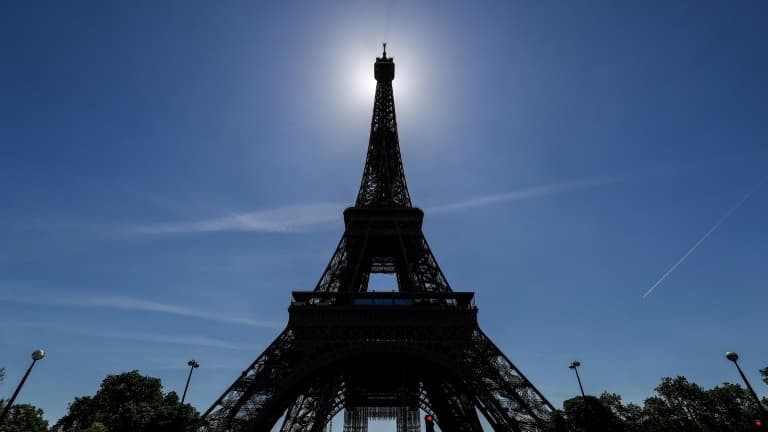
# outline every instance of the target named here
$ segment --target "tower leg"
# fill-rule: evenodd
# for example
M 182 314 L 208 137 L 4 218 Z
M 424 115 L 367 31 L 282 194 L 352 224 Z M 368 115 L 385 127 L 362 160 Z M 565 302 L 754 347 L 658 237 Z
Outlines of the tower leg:
M 472 400 L 466 396 L 466 392 L 460 390 L 452 382 L 439 382 L 432 381 L 425 384 L 427 394 L 437 418 L 437 422 L 443 432 L 483 432 L 479 419 Z
M 280 432 L 323 432 L 325 424 L 329 421 L 338 392 L 331 378 L 316 382 L 317 383 L 304 391 L 287 411 Z
M 279 421 L 280 417 L 290 406 L 290 400 L 283 392 L 283 383 L 290 380 L 300 366 L 294 359 L 297 355 L 294 330 L 287 328 L 272 343 L 241 375 L 204 415 L 208 423 L 207 430 L 213 432 L 247 431 L 252 432 L 270 430 Z
M 530 382 L 507 358 L 478 327 L 472 334 L 473 343 L 465 358 L 465 368 L 473 373 L 467 383 L 469 393 L 474 395 L 480 409 L 497 432 L 516 431 L 539 431 L 545 428 L 549 419 L 550 411 L 554 409 Z

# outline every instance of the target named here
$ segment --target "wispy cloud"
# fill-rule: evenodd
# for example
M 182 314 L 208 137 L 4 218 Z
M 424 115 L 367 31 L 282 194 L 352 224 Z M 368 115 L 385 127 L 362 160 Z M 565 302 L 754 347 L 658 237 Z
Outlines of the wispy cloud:
M 111 339 L 131 340 L 141 342 L 198 346 L 236 350 L 240 350 L 250 348 L 249 345 L 203 336 L 188 336 L 166 335 L 151 333 L 144 333 L 124 331 L 98 330 L 100 329 L 78 327 L 70 326 L 64 323 L 50 322 L 38 322 L 8 321 L 10 322 L 0 323 L 4 328 L 13 327 L 35 328 L 50 331 L 55 331 L 80 335 L 83 336 Z
M 637 178 L 670 175 L 679 175 L 681 172 L 714 164 L 722 165 L 724 160 L 741 160 L 744 155 L 729 155 L 713 159 L 679 162 L 648 168 L 635 170 L 618 174 L 577 179 L 519 190 L 488 195 L 482 195 L 455 202 L 428 207 L 424 210 L 431 213 L 436 213 L 458 211 L 466 209 L 494 205 L 509 202 L 569 192 L 578 190 L 589 189 L 606 185 L 630 181 Z
M 766 178 L 760 182 L 741 199 L 737 204 L 732 207 L 701 237 L 687 250 L 685 254 L 670 267 L 646 292 L 642 297 L 644 299 L 648 297 L 657 287 L 681 265 L 701 244 L 725 222 L 735 211 L 739 209 L 768 178 Z
M 334 223 L 338 223 L 344 204 L 336 203 L 310 203 L 265 209 L 249 212 L 241 212 L 219 217 L 190 221 L 150 224 L 134 227 L 133 232 L 147 234 L 200 233 L 209 232 L 244 231 L 275 233 L 290 233 L 305 232 L 332 227 Z M 491 195 L 484 195 L 455 202 L 425 208 L 426 212 L 441 213 L 486 206 L 575 190 L 595 187 L 616 182 L 622 179 L 614 177 L 592 177 Z
M 170 314 L 226 323 L 274 329 L 282 328 L 284 323 L 260 320 L 255 320 L 245 317 L 224 313 L 213 312 L 191 307 L 174 305 L 143 299 L 119 296 L 95 297 L 76 297 L 58 298 L 50 296 L 41 296 L 33 298 L 4 297 L 0 296 L 0 301 L 19 304 L 43 305 L 48 306 L 89 307 L 116 309 L 132 311 L 153 312 Z
M 620 181 L 620 178 L 610 177 L 594 177 L 583 179 L 575 180 L 497 194 L 479 196 L 452 203 L 438 205 L 426 208 L 425 211 L 432 213 L 450 212 L 455 211 L 498 204 L 508 202 L 577 190 L 590 188 L 613 183 Z
M 160 234 L 233 231 L 249 231 L 279 233 L 305 232 L 329 226 L 334 222 L 338 222 L 341 211 L 345 206 L 337 203 L 312 203 L 278 207 L 249 212 L 241 212 L 219 217 L 194 221 L 151 224 L 137 227 L 132 231 L 139 233 L 150 234 Z

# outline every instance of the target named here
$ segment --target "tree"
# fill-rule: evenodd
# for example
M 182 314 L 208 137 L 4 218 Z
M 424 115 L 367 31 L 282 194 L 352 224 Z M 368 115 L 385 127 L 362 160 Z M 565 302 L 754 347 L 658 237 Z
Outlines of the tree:
M 88 427 L 89 428 L 83 429 L 80 431 L 82 432 L 108 432 L 108 430 L 104 424 L 99 422 L 95 422 Z
M 48 432 L 48 422 L 42 416 L 44 411 L 29 404 L 15 404 L 11 407 L 7 416 L 0 426 L 0 432 Z M 5 405 L 3 400 L 0 400 L 0 412 Z
M 181 404 L 175 392 L 163 393 L 160 379 L 141 375 L 135 371 L 106 376 L 95 396 L 78 397 L 70 404 L 68 413 L 57 422 L 53 430 L 59 432 L 96 432 L 106 430 L 110 432 L 148 432 L 161 430 L 171 432 L 193 432 L 201 425 L 197 411 L 189 404 Z
M 553 411 L 551 416 L 550 421 L 545 430 L 547 432 L 568 432 L 567 422 L 562 411 L 557 409 Z
M 660 385 L 655 388 L 657 395 L 646 399 L 644 406 L 643 427 L 650 432 L 660 431 L 701 432 L 700 418 L 706 407 L 706 397 L 703 388 L 696 384 L 689 382 L 683 375 L 675 378 L 663 377 Z
M 759 408 L 747 390 L 739 385 L 727 383 L 720 385 L 706 391 L 708 411 L 702 417 L 702 426 L 705 431 L 717 431 L 724 430 L 737 432 L 754 430 L 754 419 L 759 417 Z
M 766 367 L 760 370 L 760 374 L 762 375 L 764 383 L 768 384 L 768 367 Z
M 0 368 L 0 383 L 2 383 L 5 377 L 5 368 Z
M 627 432 L 640 432 L 645 430 L 642 427 L 643 409 L 639 405 L 632 403 L 624 405 L 619 394 L 604 392 L 598 397 L 603 406 L 611 412 L 612 416 L 616 419 L 623 425 L 623 429 Z
M 674 431 L 695 432 L 744 432 L 754 430 L 754 420 L 758 415 L 758 408 L 745 388 L 738 385 L 726 383 L 708 390 L 688 381 L 685 377 L 679 376 L 675 378 L 663 378 L 661 383 L 656 389 L 657 395 L 646 399 L 639 425 L 639 430 L 650 432 Z
M 624 432 L 624 426 L 621 420 L 613 414 L 611 410 L 599 399 L 593 396 L 588 396 L 584 397 L 577 397 L 563 401 L 563 410 L 568 426 L 568 431 L 575 432 L 599 431 L 604 432 Z
M 725 383 L 707 390 L 681 376 L 674 378 L 664 377 L 655 390 L 657 394 L 646 399 L 642 407 L 633 403 L 623 404 L 619 394 L 604 392 L 597 398 L 590 396 L 584 398 L 578 397 L 563 401 L 563 411 L 554 413 L 547 432 L 665 432 L 670 431 L 693 432 L 741 432 L 754 431 L 754 420 L 759 418 L 759 408 L 746 389 L 736 384 Z

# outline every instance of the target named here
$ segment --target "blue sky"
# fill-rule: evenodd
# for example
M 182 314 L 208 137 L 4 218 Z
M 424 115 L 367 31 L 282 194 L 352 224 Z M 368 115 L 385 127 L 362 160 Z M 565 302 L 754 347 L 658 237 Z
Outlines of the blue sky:
M 760 396 L 768 394 L 756 371 L 768 365 L 765 340 L 768 273 L 768 200 L 765 102 L 768 92 L 764 2 L 454 2 L 151 2 L 92 2 L 3 3 L 0 7 L 0 301 L 0 365 L 8 370 L 0 395 L 9 397 L 37 347 L 48 350 L 17 400 L 41 406 L 50 420 L 59 419 L 75 396 L 93 394 L 105 375 L 134 369 L 162 378 L 167 390 L 183 390 L 188 358 L 200 361 L 187 399 L 203 412 L 285 326 L 290 290 L 313 290 L 343 230 L 341 212 L 356 196 L 366 149 L 374 86 L 372 63 L 385 39 L 396 63 L 395 94 L 403 159 L 412 200 L 426 211 L 424 232 L 454 290 L 476 291 L 481 327 L 556 406 L 579 391 L 567 364 L 578 358 L 587 393 L 616 392 L 632 402 L 649 397 L 662 376 L 684 375 L 706 387 L 739 379 L 723 352 L 734 349 Z M 644 299 L 643 295 L 717 224 L 721 223 Z

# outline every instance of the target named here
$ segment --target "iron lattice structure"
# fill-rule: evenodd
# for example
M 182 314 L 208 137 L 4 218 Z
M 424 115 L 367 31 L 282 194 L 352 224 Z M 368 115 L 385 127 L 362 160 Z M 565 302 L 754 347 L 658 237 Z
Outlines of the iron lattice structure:
M 420 431 L 419 409 L 432 414 L 443 432 L 482 432 L 478 412 L 482 414 L 495 431 L 543 431 L 553 407 L 479 328 L 473 292 L 453 292 L 439 267 L 422 233 L 423 212 L 411 205 L 400 153 L 392 87 L 394 61 L 384 53 L 374 64 L 377 85 L 367 157 L 356 205 L 344 210 L 345 232 L 314 291 L 293 292 L 287 327 L 204 414 L 209 432 L 268 432 L 282 419 L 281 432 L 323 432 L 333 417 L 344 409 L 344 432 L 366 432 L 369 419 L 395 419 L 398 432 Z M 398 291 L 374 292 L 367 290 L 370 273 L 396 274 Z

